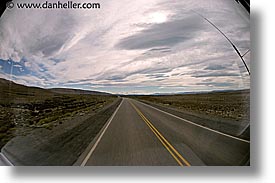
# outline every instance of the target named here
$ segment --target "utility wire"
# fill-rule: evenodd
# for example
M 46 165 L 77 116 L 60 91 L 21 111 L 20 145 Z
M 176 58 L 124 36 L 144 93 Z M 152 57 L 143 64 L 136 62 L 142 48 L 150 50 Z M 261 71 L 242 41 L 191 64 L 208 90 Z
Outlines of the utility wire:
M 242 56 L 243 57 L 248 53 L 250 52 L 250 49 L 246 51 Z
M 231 45 L 234 49 L 242 61 L 249 75 L 250 75 L 250 71 L 244 59 L 243 58 L 244 55 L 248 53 L 247 51 L 243 56 L 241 54 L 235 45 L 221 30 L 213 23 L 208 19 L 202 15 L 195 11 L 192 11 L 196 14 L 201 17 L 205 20 L 210 24 L 223 35 L 226 39 Z

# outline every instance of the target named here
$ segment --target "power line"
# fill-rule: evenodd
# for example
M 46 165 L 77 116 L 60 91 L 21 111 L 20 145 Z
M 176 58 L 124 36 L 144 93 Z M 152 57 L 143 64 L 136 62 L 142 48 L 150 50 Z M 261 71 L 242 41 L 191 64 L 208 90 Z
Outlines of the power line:
M 250 52 L 250 49 L 249 49 L 241 56 L 243 57 L 248 53 Z
M 243 58 L 244 55 L 248 53 L 249 50 L 242 56 L 240 52 L 235 45 L 221 30 L 213 23 L 208 19 L 202 15 L 196 12 L 196 11 L 192 11 L 196 14 L 201 17 L 205 20 L 210 24 L 223 35 L 226 39 L 231 45 L 234 49 L 242 61 L 249 75 L 250 75 L 250 71 L 244 59 Z

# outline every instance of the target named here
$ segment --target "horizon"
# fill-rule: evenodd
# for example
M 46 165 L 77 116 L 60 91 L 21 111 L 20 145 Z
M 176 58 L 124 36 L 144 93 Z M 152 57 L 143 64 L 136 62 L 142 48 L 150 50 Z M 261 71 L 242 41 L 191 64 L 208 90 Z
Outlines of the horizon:
M 94 92 L 105 93 L 115 95 L 122 95 L 126 96 L 133 95 L 171 95 L 184 94 L 197 93 L 218 92 L 235 91 L 239 91 L 250 90 L 250 88 L 236 89 L 218 90 L 213 90 L 195 91 L 188 91 L 165 93 L 130 93 L 111 93 L 106 91 L 98 90 L 93 90 L 80 88 L 62 87 L 51 87 L 47 88 L 35 86 L 27 85 L 20 84 L 10 80 L 5 79 L 5 80 L 9 82 L 13 82 L 13 83 L 28 87 L 34 87 L 47 90 L 56 89 L 68 89 L 86 91 L 90 92 Z M 3 78 L 0 78 L 0 79 L 4 79 Z
M 198 92 L 220 90 L 235 90 L 250 89 L 250 77 L 247 73 L 240 59 L 231 46 L 215 29 L 193 12 L 198 12 L 212 21 L 234 42 L 243 55 L 250 47 L 250 31 L 249 14 L 245 11 L 234 1 L 224 0 L 220 1 L 212 0 L 207 1 L 199 0 L 195 2 L 191 0 L 172 2 L 168 0 L 161 0 L 132 2 L 127 0 L 119 2 L 113 0 L 105 1 L 100 0 L 102 9 L 92 10 L 76 10 L 72 11 L 16 9 L 8 10 L 1 16 L 0 29 L 0 77 L 23 85 L 44 88 L 68 88 L 111 93 L 116 94 L 142 94 L 165 93 Z M 250 52 L 244 56 L 246 62 L 250 67 Z

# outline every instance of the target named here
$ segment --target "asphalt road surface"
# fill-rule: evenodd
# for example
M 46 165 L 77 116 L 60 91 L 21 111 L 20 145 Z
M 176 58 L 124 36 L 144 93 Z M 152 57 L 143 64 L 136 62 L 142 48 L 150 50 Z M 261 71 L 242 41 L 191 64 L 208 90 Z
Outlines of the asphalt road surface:
M 81 162 L 81 166 L 160 166 L 189 166 L 216 165 L 231 166 L 246 165 L 249 163 L 250 145 L 249 141 L 235 137 L 198 125 L 194 122 L 186 120 L 138 101 L 131 99 L 124 98 L 121 103 L 100 134 Z

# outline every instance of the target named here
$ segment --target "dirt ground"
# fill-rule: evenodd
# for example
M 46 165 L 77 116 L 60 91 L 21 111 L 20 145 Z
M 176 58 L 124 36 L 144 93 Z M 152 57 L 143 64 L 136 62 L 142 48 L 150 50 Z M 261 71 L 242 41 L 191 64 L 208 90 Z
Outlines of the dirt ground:
M 91 112 L 85 115 L 77 115 L 70 119 L 63 119 L 61 124 L 54 127 L 52 129 L 40 128 L 33 130 L 26 136 L 18 136 L 9 141 L 2 149 L 2 153 L 12 161 L 15 165 L 34 166 L 69 166 L 73 164 L 93 139 L 96 136 L 120 103 L 121 99 L 117 98 L 113 103 L 107 105 L 95 113 L 96 112 Z

